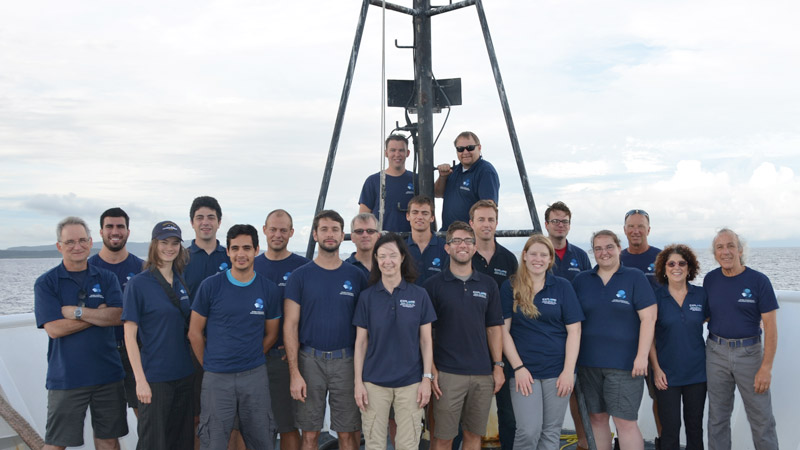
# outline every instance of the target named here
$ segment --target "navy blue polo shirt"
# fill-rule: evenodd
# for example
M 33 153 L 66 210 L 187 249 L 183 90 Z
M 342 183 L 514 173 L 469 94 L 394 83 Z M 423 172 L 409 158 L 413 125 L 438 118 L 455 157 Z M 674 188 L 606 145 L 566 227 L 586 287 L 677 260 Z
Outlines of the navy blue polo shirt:
M 465 171 L 461 163 L 457 164 L 446 180 L 445 191 L 443 196 L 442 217 L 442 231 L 446 231 L 450 224 L 458 220 L 469 223 L 469 211 L 473 204 L 479 200 L 486 199 L 493 200 L 497 205 L 500 184 L 498 175 L 494 167 L 482 157 Z
M 746 266 L 744 271 L 740 274 L 729 278 L 723 274 L 720 268 L 714 269 L 705 276 L 703 284 L 708 296 L 709 314 L 710 318 L 708 326 L 709 332 L 726 339 L 739 339 L 761 335 L 761 314 L 775 310 L 779 308 L 775 293 L 770 281 L 765 275 Z
M 203 364 L 204 370 L 217 373 L 237 373 L 252 369 L 265 363 L 263 344 L 265 333 L 265 321 L 280 318 L 279 291 L 275 284 L 257 273 L 248 283 L 239 282 L 231 274 L 229 269 L 210 277 L 202 282 L 192 305 L 192 310 L 207 318 L 206 329 L 206 342 Z
M 63 390 L 105 384 L 122 380 L 125 376 L 118 352 L 114 327 L 91 326 L 84 330 L 55 339 L 49 338 L 47 355 L 48 365 L 46 384 L 46 389 Z M 80 290 L 86 292 L 85 307 L 96 308 L 103 303 L 108 307 L 122 307 L 122 295 L 118 280 L 112 272 L 95 266 L 89 265 L 82 283 L 78 284 L 70 275 L 62 263 L 37 278 L 34 287 L 34 309 L 37 327 L 42 329 L 46 323 L 65 318 L 62 314 L 61 306 L 78 306 Z
M 476 251 L 472 259 L 472 263 L 473 269 L 492 277 L 499 287 L 512 275 L 517 271 L 518 265 L 517 257 L 507 249 L 495 241 L 495 251 L 490 261 L 486 261 L 486 259 Z
M 190 349 L 190 345 L 185 333 L 185 324 L 189 317 L 191 310 L 188 293 L 181 284 L 177 276 L 173 276 L 173 289 L 179 299 L 180 309 L 176 307 L 149 269 L 131 278 L 124 294 L 122 320 L 138 324 L 137 335 L 141 343 L 140 352 L 142 365 L 148 382 L 165 382 L 180 379 L 190 375 L 194 372 Z
M 92 256 L 88 259 L 88 264 L 108 270 L 115 274 L 120 284 L 121 290 L 124 293 L 127 282 L 143 270 L 144 261 L 131 253 L 129 253 L 127 258 L 122 262 L 115 264 L 108 263 L 101 258 L 98 253 Z M 115 336 L 118 341 L 124 340 L 124 333 L 123 326 L 115 326 Z
M 284 291 L 288 278 L 295 269 L 309 262 L 308 258 L 292 253 L 288 257 L 282 260 L 274 261 L 270 260 L 263 254 L 259 255 L 255 260 L 254 267 L 255 272 L 260 274 L 276 284 L 279 289 L 279 305 L 281 316 L 278 338 L 273 346 L 276 349 L 283 346 L 283 307 Z
M 653 289 L 657 288 L 660 284 L 655 278 L 655 261 L 661 249 L 651 246 L 650 246 L 647 251 L 641 254 L 630 254 L 627 248 L 620 253 L 620 261 L 624 266 L 631 267 L 641 270 L 646 275 L 648 280 L 651 284 Z
M 519 308 L 514 312 L 514 301 L 511 283 L 507 281 L 502 286 L 500 292 L 504 319 L 511 319 L 510 333 L 522 362 L 535 379 L 557 378 L 564 369 L 567 333 L 566 325 L 584 321 L 584 315 L 574 291 L 568 280 L 547 273 L 544 288 L 535 295 L 533 301 L 541 315 L 535 319 L 526 317 Z
M 385 217 L 382 225 L 384 230 L 398 232 L 410 232 L 411 228 L 406 216 L 406 212 L 409 200 L 415 195 L 415 175 L 409 171 L 405 171 L 401 176 L 385 175 Z M 375 173 L 365 180 L 359 199 L 359 204 L 363 204 L 369 208 L 374 215 L 380 219 L 380 173 Z
M 582 325 L 581 348 L 578 361 L 578 366 L 631 370 L 638 350 L 640 323 L 638 311 L 657 303 L 650 284 L 640 270 L 621 265 L 605 286 L 597 271 L 597 265 L 591 270 L 579 273 L 574 279 L 572 283 L 586 318 Z
M 474 270 L 466 282 L 456 278 L 448 269 L 426 281 L 425 286 L 433 304 L 438 319 L 432 324 L 435 331 L 434 348 L 434 359 L 437 369 L 449 373 L 465 375 L 488 375 L 492 373 L 492 361 L 488 346 L 486 328 L 503 324 L 502 311 L 497 284 L 491 277 Z
M 431 239 L 423 252 L 421 252 L 419 247 L 413 240 L 411 236 L 407 238 L 406 242 L 409 248 L 409 252 L 415 261 L 418 273 L 418 277 L 415 282 L 418 285 L 422 286 L 427 279 L 441 272 L 448 267 L 449 261 L 449 255 L 444 248 L 445 242 L 444 238 L 440 238 L 433 234 Z
M 572 281 L 577 274 L 582 271 L 592 269 L 590 260 L 586 252 L 578 247 L 572 244 L 567 241 L 566 249 L 563 260 L 556 254 L 554 264 L 552 271 L 555 275 L 566 279 Z
M 423 370 L 423 363 L 420 348 L 420 327 L 437 319 L 430 299 L 424 288 L 402 281 L 390 294 L 381 281 L 365 289 L 359 297 L 352 324 L 368 330 L 368 345 L 362 373 L 363 381 L 386 387 L 394 388 L 407 386 L 421 381 Z
M 658 361 L 661 368 L 665 373 L 670 387 L 681 386 L 706 382 L 705 355 L 705 344 L 703 336 L 703 325 L 708 315 L 706 292 L 703 288 L 689 284 L 688 291 L 682 306 L 678 305 L 665 286 L 661 286 L 655 290 L 658 308 L 658 313 L 655 331 L 655 341 Z
M 369 279 L 370 272 L 356 257 L 356 252 L 354 252 L 344 261 L 360 269 L 364 274 L 367 279 Z
M 191 299 L 194 299 L 201 283 L 205 279 L 217 273 L 226 271 L 231 268 L 231 263 L 224 246 L 220 245 L 217 239 L 217 248 L 210 254 L 196 245 L 193 239 L 191 244 L 187 249 L 189 252 L 189 261 L 184 271 L 183 275 L 188 287 Z
M 332 351 L 354 347 L 355 339 L 355 328 L 352 324 L 353 315 L 358 297 L 367 284 L 363 271 L 350 264 L 343 262 L 337 269 L 327 270 L 312 261 L 293 272 L 288 280 L 284 295 L 288 299 L 301 306 L 298 335 L 300 344 L 322 351 Z

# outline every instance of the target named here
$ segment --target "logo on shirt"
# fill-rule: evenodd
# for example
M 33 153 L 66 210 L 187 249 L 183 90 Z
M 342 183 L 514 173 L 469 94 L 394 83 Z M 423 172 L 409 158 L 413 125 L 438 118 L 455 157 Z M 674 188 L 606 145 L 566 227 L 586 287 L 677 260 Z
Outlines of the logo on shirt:
M 434 258 L 431 263 L 432 266 L 435 267 L 439 267 L 441 266 L 441 262 L 440 258 Z
M 407 187 L 407 191 L 406 194 L 413 194 L 414 190 L 414 188 L 413 183 L 408 183 Z
M 652 263 L 648 265 L 647 270 L 649 272 L 654 273 L 655 267 L 655 265 L 656 264 Z
M 182 295 L 186 295 L 186 292 L 184 288 L 182 288 L 179 291 Z
M 702 305 L 698 304 L 689 304 L 689 310 L 693 312 L 702 312 L 703 310 Z
M 287 281 L 291 273 L 292 272 L 286 272 L 283 276 L 283 278 L 282 276 L 283 281 Z
M 469 178 L 466 178 L 468 179 L 463 180 L 462 184 L 460 187 L 461 191 L 462 190 L 470 191 L 470 186 L 471 182 Z
M 340 295 L 344 295 L 354 297 L 353 288 L 351 281 L 347 280 L 346 280 L 343 285 L 344 290 L 340 292 Z
M 263 315 L 265 314 L 263 310 L 264 308 L 264 303 L 263 299 L 259 298 L 258 297 L 255 301 L 253 307 L 254 305 L 255 310 L 250 312 L 251 315 Z
M 400 299 L 399 302 L 400 306 L 406 308 L 414 308 L 415 306 L 415 300 L 410 300 Z
M 91 289 L 91 293 L 92 292 L 89 296 L 89 298 L 104 298 L 103 294 L 102 294 L 100 285 L 99 284 L 95 284 Z
M 541 301 L 543 305 L 557 305 L 557 299 L 553 298 L 542 298 Z
M 97 293 L 101 293 L 101 288 L 99 284 L 95 284 L 92 288 L 92 292 Z
M 507 276 L 507 271 L 502 269 L 496 268 L 495 268 L 493 272 L 495 276 L 496 275 L 503 276 Z
M 219 271 L 224 271 L 228 269 L 229 267 L 228 263 L 226 262 L 222 262 L 219 267 Z
M 616 294 L 616 298 L 612 299 L 612 303 L 620 303 L 628 305 L 631 303 L 627 300 L 626 301 L 627 295 L 625 291 L 626 290 L 619 290 Z
M 578 267 L 578 263 L 576 259 L 574 257 L 569 263 L 570 267 L 572 268 L 576 268 Z
M 486 299 L 487 297 L 487 293 L 482 291 L 473 291 L 472 293 L 473 297 Z
M 128 280 L 129 280 L 134 276 L 136 275 L 133 273 L 129 273 L 126 278 Z
M 746 288 L 742 291 L 741 296 L 743 297 L 739 299 L 738 302 L 743 303 L 755 303 L 751 289 L 747 288 Z

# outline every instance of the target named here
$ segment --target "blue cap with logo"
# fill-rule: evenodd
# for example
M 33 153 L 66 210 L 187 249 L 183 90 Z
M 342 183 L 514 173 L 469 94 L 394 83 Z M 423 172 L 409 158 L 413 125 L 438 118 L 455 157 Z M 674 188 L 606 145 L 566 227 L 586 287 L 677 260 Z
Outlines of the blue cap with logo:
M 156 224 L 152 232 L 152 239 L 164 240 L 170 237 L 176 237 L 182 241 L 182 237 L 180 228 L 175 222 L 171 221 L 163 221 Z

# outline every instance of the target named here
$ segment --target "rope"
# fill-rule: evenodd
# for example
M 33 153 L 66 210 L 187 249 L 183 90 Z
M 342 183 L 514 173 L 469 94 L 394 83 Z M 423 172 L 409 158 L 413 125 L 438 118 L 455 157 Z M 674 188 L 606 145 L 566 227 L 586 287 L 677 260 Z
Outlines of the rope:
M 28 447 L 35 450 L 41 449 L 44 445 L 44 441 L 39 435 L 23 417 L 8 403 L 4 396 L 0 395 L 0 415 L 19 436 Z
M 381 42 L 382 46 L 381 51 L 381 122 L 380 151 L 380 165 L 381 169 L 380 174 L 380 195 L 379 214 L 378 229 L 383 231 L 383 225 L 385 213 L 385 198 L 386 192 L 385 182 L 386 184 L 385 173 L 386 163 L 384 155 L 386 132 L 386 47 L 385 43 L 386 39 L 386 0 L 382 0 L 382 38 Z

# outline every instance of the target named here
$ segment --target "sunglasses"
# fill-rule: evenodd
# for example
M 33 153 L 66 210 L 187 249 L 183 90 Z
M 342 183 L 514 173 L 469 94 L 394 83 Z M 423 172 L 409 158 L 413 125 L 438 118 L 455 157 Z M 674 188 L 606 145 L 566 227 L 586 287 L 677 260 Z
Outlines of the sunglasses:
M 365 233 L 369 234 L 367 235 L 372 235 L 379 232 L 378 230 L 374 229 L 363 229 L 359 228 L 359 229 L 352 230 L 354 234 L 361 235 Z
M 476 149 L 477 145 L 468 145 L 466 146 L 456 146 L 456 149 L 458 153 L 461 153 L 465 151 L 473 151 Z
M 683 267 L 687 266 L 687 261 L 683 260 L 679 261 L 670 261 L 666 263 L 667 266 L 671 268 L 676 266 Z
M 625 220 L 630 216 L 635 214 L 639 214 L 645 216 L 648 220 L 649 222 L 649 214 L 645 211 L 641 209 L 632 209 L 625 214 Z

